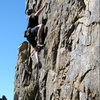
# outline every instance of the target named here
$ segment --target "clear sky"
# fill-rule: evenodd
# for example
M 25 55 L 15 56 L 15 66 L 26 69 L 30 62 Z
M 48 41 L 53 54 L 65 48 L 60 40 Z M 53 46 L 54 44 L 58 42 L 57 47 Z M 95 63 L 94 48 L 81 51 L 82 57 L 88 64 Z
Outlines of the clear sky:
M 27 24 L 26 16 L 24 12 L 25 10 L 25 0 L 0 0 L 0 99 L 4 94 L 7 98 L 7 100 L 13 100 L 14 90 L 14 79 L 15 69 L 17 57 L 17 49 L 24 40 L 25 40 L 23 36 L 23 33 L 26 28 Z

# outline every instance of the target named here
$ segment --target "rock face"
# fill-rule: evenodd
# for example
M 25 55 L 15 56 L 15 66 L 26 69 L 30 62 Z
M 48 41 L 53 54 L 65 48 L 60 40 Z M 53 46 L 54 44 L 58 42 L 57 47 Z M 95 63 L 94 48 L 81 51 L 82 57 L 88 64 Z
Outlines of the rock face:
M 34 52 L 32 48 L 28 42 L 23 42 L 18 49 L 18 53 L 17 62 L 15 69 L 14 100 L 40 100 L 39 97 L 39 88 L 41 94 L 42 100 L 100 100 L 100 91 L 99 93 L 100 85 L 99 87 L 100 81 L 100 60 L 99 56 L 100 50 L 100 46 L 99 42 L 100 36 L 100 23 L 99 0 L 26 0 L 26 9 L 29 8 L 35 7 L 36 10 L 42 7 L 44 3 L 44 2 L 48 2 L 48 6 L 42 13 L 39 18 L 39 23 L 41 23 L 43 18 L 47 20 L 47 22 L 44 29 L 44 38 L 45 48 L 41 50 L 39 54 L 42 65 L 42 68 L 38 70 L 40 75 L 39 80 L 39 84 L 38 86 L 37 73 L 37 69 L 35 66 L 36 60 L 35 62 Z

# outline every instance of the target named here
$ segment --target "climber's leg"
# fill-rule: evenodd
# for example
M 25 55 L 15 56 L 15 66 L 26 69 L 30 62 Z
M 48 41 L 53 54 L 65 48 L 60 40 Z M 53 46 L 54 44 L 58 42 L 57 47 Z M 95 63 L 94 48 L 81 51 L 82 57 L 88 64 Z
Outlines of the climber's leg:
M 38 34 L 37 32 L 38 41 L 36 42 L 41 43 L 41 38 L 43 31 L 44 25 L 43 24 L 39 24 L 38 27 Z
M 36 47 L 34 47 L 35 55 L 37 63 L 41 62 L 40 61 L 38 52 L 38 48 Z
M 41 68 L 42 66 L 42 64 L 41 64 L 38 52 L 38 48 L 36 47 L 34 48 L 36 60 L 37 64 L 36 62 L 36 67 Z

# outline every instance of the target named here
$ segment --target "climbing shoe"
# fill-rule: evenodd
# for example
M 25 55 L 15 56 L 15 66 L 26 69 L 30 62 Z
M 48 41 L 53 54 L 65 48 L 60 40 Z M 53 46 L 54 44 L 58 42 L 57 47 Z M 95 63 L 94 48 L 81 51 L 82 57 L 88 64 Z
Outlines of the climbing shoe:
M 42 65 L 40 61 L 39 62 L 35 64 L 35 68 L 37 68 L 41 69 Z
M 38 43 L 37 46 L 39 47 L 43 47 L 45 45 Z
M 39 69 L 43 66 L 42 65 L 40 61 L 39 61 L 38 65 Z

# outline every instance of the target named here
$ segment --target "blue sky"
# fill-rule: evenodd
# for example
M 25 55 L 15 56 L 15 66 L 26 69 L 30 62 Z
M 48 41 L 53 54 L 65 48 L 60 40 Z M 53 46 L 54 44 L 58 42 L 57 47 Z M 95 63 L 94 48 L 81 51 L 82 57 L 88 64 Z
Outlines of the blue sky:
M 25 40 L 23 36 L 23 33 L 26 28 L 27 24 L 26 16 L 24 12 L 25 10 L 25 0 L 0 0 L 0 99 L 4 94 L 7 98 L 7 100 L 13 100 L 14 90 L 14 76 L 16 63 L 17 57 L 17 49 L 24 40 Z

